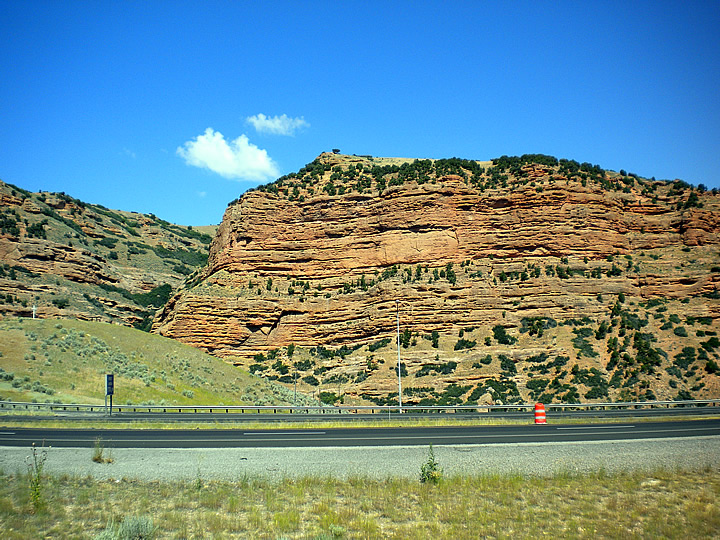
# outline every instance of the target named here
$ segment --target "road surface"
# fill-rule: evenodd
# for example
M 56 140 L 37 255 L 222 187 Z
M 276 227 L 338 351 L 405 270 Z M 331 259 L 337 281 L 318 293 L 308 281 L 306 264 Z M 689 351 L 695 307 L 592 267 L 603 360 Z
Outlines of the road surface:
M 634 422 L 606 424 L 590 424 L 475 426 L 396 427 L 381 428 L 367 427 L 309 429 L 193 429 L 66 429 L 44 428 L 0 428 L 0 446 L 28 447 L 32 444 L 59 447 L 92 447 L 98 438 L 113 448 L 244 448 L 363 447 L 500 444 L 614 441 L 720 436 L 720 419 L 703 419 L 659 422 Z

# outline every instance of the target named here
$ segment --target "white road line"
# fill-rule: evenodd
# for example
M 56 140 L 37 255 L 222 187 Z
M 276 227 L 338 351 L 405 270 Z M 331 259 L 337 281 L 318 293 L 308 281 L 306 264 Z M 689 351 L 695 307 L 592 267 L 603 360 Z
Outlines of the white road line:
M 244 432 L 243 435 L 246 436 L 261 436 L 284 435 L 324 435 L 327 433 L 323 431 L 299 431 L 297 432 Z
M 319 442 L 317 438 L 294 437 L 290 438 L 242 438 L 229 438 L 213 439 L 209 442 L 231 442 L 240 440 L 258 442 L 307 441 Z M 156 442 L 175 443 L 197 443 L 199 439 L 177 439 L 169 440 L 143 438 L 139 439 L 103 439 L 104 443 L 109 444 L 116 442 L 121 444 L 134 443 L 152 443 Z M 638 430 L 634 429 L 630 431 L 617 431 L 612 434 L 655 434 L 662 438 L 664 434 L 678 432 L 706 431 L 710 428 L 691 428 L 655 430 Z M 329 437 L 319 441 L 347 441 L 392 440 L 399 438 L 396 436 L 381 436 L 359 437 Z M 452 438 L 459 439 L 470 439 L 507 438 L 518 437 L 517 434 L 471 434 L 467 435 L 453 435 Z M 400 437 L 400 439 L 417 439 L 422 440 L 435 439 L 440 440 L 447 439 L 447 435 L 428 435 L 406 436 Z M 76 439 L 64 438 L 45 439 L 48 444 L 55 442 L 73 442 L 90 444 L 94 441 L 90 439 L 80 441 Z M 538 433 L 520 435 L 518 443 L 524 439 L 530 439 L 538 437 L 546 437 L 553 432 L 536 432 Z M 558 441 L 564 440 L 565 436 L 557 436 Z M 587 435 L 598 434 L 593 432 L 581 433 Z M 711 430 L 720 434 L 720 430 L 715 428 Z M 31 440 L 26 437 L 20 440 Z
M 596 426 L 588 427 L 590 426 L 574 427 L 558 427 L 557 430 L 571 430 L 594 429 L 609 429 L 632 428 L 637 427 L 633 425 L 615 425 L 613 426 Z

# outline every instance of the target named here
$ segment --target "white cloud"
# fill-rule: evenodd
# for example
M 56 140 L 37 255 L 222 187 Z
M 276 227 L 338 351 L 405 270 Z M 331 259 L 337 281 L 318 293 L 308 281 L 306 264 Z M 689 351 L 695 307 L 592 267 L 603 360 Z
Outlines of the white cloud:
M 207 128 L 203 134 L 177 148 L 176 153 L 184 159 L 188 165 L 206 168 L 227 178 L 239 179 L 255 181 L 264 181 L 279 176 L 279 169 L 277 165 L 268 155 L 266 151 L 249 142 L 248 137 L 243 134 L 229 143 L 220 132 L 216 132 L 211 128 Z
M 261 113 L 254 116 L 249 117 L 245 120 L 254 126 L 257 132 L 278 135 L 292 136 L 299 128 L 309 127 L 310 124 L 305 121 L 303 117 L 291 118 L 284 114 L 281 116 L 268 117 Z

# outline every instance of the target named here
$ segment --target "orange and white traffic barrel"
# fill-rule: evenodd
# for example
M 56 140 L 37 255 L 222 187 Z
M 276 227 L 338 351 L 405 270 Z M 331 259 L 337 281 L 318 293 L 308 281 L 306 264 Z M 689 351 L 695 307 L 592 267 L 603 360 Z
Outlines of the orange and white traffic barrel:
M 536 403 L 534 411 L 535 413 L 535 424 L 546 424 L 546 416 L 545 407 L 543 403 Z

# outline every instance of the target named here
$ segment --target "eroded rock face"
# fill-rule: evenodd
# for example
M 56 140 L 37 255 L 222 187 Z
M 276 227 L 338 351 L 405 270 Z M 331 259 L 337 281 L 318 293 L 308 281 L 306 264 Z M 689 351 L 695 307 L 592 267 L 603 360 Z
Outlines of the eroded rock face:
M 18 187 L 0 182 L 0 316 L 66 317 L 117 322 L 121 324 L 149 326 L 157 304 L 163 303 L 153 291 L 165 292 L 182 284 L 187 276 L 204 263 L 210 236 L 189 228 L 170 224 L 151 215 L 109 210 L 103 207 L 84 203 L 65 194 L 31 193 Z
M 591 169 L 586 173 L 560 163 L 522 163 L 503 167 L 489 163 L 411 162 L 324 154 L 300 172 L 249 193 L 229 206 L 211 247 L 208 265 L 193 286 L 176 294 L 154 320 L 154 331 L 200 348 L 281 381 L 290 382 L 289 367 L 294 366 L 301 389 L 323 396 L 383 404 L 397 402 L 397 318 L 404 337 L 401 354 L 410 387 L 404 402 L 437 404 L 536 400 L 671 399 L 714 395 L 720 388 L 712 363 L 717 354 L 712 340 L 718 325 L 718 224 L 720 197 L 679 183 L 652 182 Z M 686 367 L 689 347 L 696 360 Z
M 77 283 L 106 284 L 114 284 L 120 281 L 122 276 L 111 269 L 105 260 L 87 250 L 35 238 L 28 238 L 16 239 L 0 237 L 0 259 L 7 264 L 15 266 L 19 265 L 33 273 L 45 273 L 64 277 Z
M 521 316 L 550 316 L 559 320 L 582 316 L 597 317 L 605 307 L 587 301 L 599 292 L 619 293 L 638 298 L 657 296 L 682 297 L 713 289 L 717 276 L 700 267 L 674 272 L 669 260 L 615 276 L 605 276 L 614 265 L 607 258 L 655 250 L 676 250 L 686 246 L 714 246 L 718 244 L 717 196 L 703 195 L 704 208 L 676 211 L 667 201 L 633 192 L 609 191 L 598 185 L 552 177 L 546 169 L 533 178 L 545 178 L 545 183 L 480 190 L 456 174 L 437 178 L 435 183 L 408 183 L 386 189 L 380 197 L 376 191 L 346 193 L 342 195 L 310 194 L 300 201 L 265 191 L 250 192 L 228 208 L 213 243 L 204 279 L 198 286 L 175 297 L 156 321 L 155 331 L 227 357 L 249 358 L 259 352 L 292 344 L 309 347 L 364 343 L 393 332 L 396 300 L 412 315 L 412 330 L 422 332 L 491 324 L 502 319 L 513 320 Z M 603 279 L 548 277 L 544 267 L 559 264 L 562 257 L 575 269 L 603 271 Z M 497 282 L 500 272 L 527 272 L 529 266 L 540 266 L 540 274 L 517 282 Z M 442 269 L 452 262 L 457 281 L 431 280 L 433 269 Z M 379 277 L 395 265 L 400 269 L 395 277 L 380 281 Z M 343 166 L 339 156 L 325 156 Z M 470 261 L 458 275 L 459 264 Z M 373 286 L 357 286 L 360 279 Z M 413 276 L 403 280 L 409 267 Z M 419 264 L 422 278 L 415 280 Z

